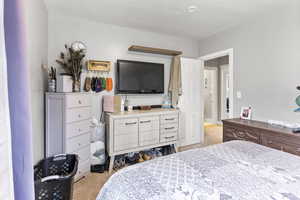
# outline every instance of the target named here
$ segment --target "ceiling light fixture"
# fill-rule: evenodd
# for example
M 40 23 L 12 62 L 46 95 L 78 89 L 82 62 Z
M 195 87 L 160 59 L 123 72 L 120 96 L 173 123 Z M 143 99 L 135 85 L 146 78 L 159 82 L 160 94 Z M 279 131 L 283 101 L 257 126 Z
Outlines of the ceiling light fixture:
M 189 13 L 193 13 L 193 12 L 197 11 L 197 6 L 191 5 L 193 6 L 189 6 L 187 10 L 188 10 Z

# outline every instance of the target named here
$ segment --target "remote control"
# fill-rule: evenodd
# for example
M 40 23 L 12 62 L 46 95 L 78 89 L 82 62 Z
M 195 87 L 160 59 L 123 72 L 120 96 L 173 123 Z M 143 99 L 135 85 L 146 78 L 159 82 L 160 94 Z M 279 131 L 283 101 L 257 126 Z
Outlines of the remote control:
M 293 133 L 299 133 L 300 135 L 300 127 L 296 128 L 294 128 L 292 129 Z

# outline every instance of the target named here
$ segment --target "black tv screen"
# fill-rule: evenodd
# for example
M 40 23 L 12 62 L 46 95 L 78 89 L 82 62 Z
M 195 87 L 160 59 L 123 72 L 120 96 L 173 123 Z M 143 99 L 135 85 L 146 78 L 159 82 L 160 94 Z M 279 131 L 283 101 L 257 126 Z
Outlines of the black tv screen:
M 157 94 L 164 93 L 164 64 L 144 62 L 133 61 L 123 60 L 118 60 L 117 63 L 116 77 L 117 81 L 116 88 L 116 93 L 121 94 Z

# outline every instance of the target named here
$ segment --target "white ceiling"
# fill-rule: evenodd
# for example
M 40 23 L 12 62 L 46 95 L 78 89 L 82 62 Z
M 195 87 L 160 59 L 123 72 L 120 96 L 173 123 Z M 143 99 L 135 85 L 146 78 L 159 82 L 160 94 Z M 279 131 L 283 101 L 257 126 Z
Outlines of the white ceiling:
M 50 12 L 58 12 L 67 15 L 82 17 L 101 22 L 151 31 L 156 32 L 201 39 L 254 19 L 258 19 L 262 16 L 275 11 L 287 5 L 290 0 L 45 0 Z M 188 12 L 188 6 L 197 6 L 196 11 L 192 13 Z

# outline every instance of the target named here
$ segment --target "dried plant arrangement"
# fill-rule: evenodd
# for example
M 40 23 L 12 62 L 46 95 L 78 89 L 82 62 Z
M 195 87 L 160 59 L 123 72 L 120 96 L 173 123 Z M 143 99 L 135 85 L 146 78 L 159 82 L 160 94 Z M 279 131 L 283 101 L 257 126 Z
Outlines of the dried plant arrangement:
M 48 81 L 48 92 L 56 92 L 56 69 L 53 67 L 48 68 L 48 66 L 44 64 L 43 63 L 42 68 L 47 75 Z
M 73 43 L 70 48 L 68 45 L 65 45 L 66 52 L 65 53 L 61 52 L 60 54 L 60 58 L 57 60 L 56 61 L 64 70 L 64 71 L 72 76 L 73 82 L 73 91 L 75 92 L 79 92 L 80 90 L 80 77 L 82 72 L 83 64 L 83 60 L 85 57 L 86 49 L 84 48 L 73 48 L 73 47 L 75 43 Z

